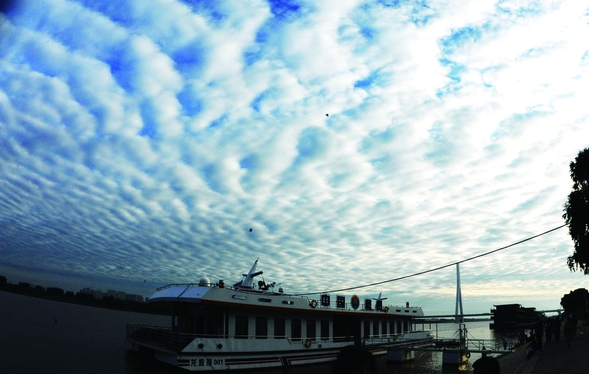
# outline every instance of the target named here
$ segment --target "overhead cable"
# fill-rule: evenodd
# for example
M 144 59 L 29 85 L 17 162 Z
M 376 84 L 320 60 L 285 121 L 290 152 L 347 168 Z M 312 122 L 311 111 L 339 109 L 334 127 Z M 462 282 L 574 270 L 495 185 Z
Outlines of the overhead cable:
M 468 258 L 448 264 L 423 271 L 400 277 L 364 285 L 332 290 L 307 293 L 298 293 L 293 295 L 300 296 L 315 295 L 319 294 L 341 292 L 364 288 L 397 281 L 421 275 L 439 270 L 445 268 L 486 256 L 523 243 L 557 230 L 568 225 L 564 224 L 539 234 L 527 238 L 503 247 Z

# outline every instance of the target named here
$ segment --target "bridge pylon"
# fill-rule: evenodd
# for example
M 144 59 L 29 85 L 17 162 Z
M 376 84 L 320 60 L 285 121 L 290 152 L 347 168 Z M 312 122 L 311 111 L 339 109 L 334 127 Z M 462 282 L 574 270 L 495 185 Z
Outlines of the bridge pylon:
M 456 323 L 462 323 L 464 319 L 464 314 L 463 309 L 461 292 L 460 277 L 459 263 L 457 263 L 456 266 L 456 273 L 457 277 L 456 286 L 457 284 L 456 293 L 455 318 Z

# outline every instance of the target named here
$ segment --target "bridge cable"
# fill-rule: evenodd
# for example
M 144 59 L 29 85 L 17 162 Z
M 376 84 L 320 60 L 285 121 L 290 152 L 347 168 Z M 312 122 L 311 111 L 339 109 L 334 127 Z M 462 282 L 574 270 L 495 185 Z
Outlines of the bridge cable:
M 527 238 L 503 247 L 468 258 L 445 265 L 423 271 L 400 277 L 392 279 L 359 286 L 332 290 L 307 293 L 298 293 L 292 295 L 298 296 L 319 295 L 317 294 L 332 293 L 346 291 L 369 287 L 401 280 L 421 275 L 435 271 L 469 261 L 492 254 L 497 252 L 523 243 L 536 238 L 547 234 L 567 226 L 566 223 L 562 225 L 539 234 Z

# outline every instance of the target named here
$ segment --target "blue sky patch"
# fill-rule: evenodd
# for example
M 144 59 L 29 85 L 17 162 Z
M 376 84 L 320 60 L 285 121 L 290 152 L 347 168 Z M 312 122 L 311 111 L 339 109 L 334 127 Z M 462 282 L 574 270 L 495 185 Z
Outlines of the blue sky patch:
M 147 137 L 151 139 L 155 138 L 157 136 L 158 126 L 156 117 L 154 109 L 151 103 L 145 101 L 141 106 L 141 114 L 143 125 L 142 129 L 140 130 L 139 135 Z
M 228 115 L 224 114 L 223 115 L 216 119 L 211 122 L 208 127 L 210 129 L 214 129 L 222 126 L 227 120 L 227 116 Z
M 364 36 L 364 38 L 371 40 L 375 37 L 375 33 L 376 33 L 375 29 L 368 27 L 365 26 L 360 29 L 360 33 Z
M 191 87 L 187 86 L 179 93 L 175 96 L 181 105 L 182 114 L 191 117 L 198 115 L 202 110 L 202 100 L 196 95 Z
M 374 84 L 378 81 L 379 76 L 377 72 L 372 72 L 370 75 L 363 79 L 359 80 L 354 83 L 354 88 L 361 88 L 363 89 L 368 88 Z
M 461 80 L 461 74 L 465 72 L 466 70 L 466 66 L 453 61 L 446 58 L 443 58 L 439 60 L 441 65 L 445 66 L 449 68 L 449 72 L 446 76 L 456 82 L 460 82 Z
M 466 27 L 454 30 L 450 35 L 441 40 L 441 44 L 446 52 L 451 52 L 464 46 L 475 41 L 481 37 L 482 33 L 481 29 L 477 27 L 472 27 L 468 26 L 470 27 Z
M 397 8 L 401 6 L 401 5 L 410 2 L 407 0 L 377 0 L 377 3 L 385 7 Z
M 295 18 L 299 16 L 301 9 L 300 1 L 292 0 L 268 0 L 272 14 L 278 19 L 284 19 Z

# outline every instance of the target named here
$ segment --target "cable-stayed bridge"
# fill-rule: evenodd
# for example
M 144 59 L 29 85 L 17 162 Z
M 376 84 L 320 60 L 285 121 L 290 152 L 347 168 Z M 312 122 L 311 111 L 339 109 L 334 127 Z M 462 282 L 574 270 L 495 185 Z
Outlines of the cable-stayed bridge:
M 490 320 L 493 315 L 491 312 L 485 313 L 464 313 L 462 299 L 459 263 L 456 263 L 456 293 L 455 312 L 454 314 L 438 315 L 432 315 L 421 317 L 417 317 L 416 319 L 423 323 L 449 322 L 460 323 L 464 322 L 466 320 L 473 321 Z M 561 313 L 564 309 L 556 309 L 550 310 L 536 311 L 539 313 Z

